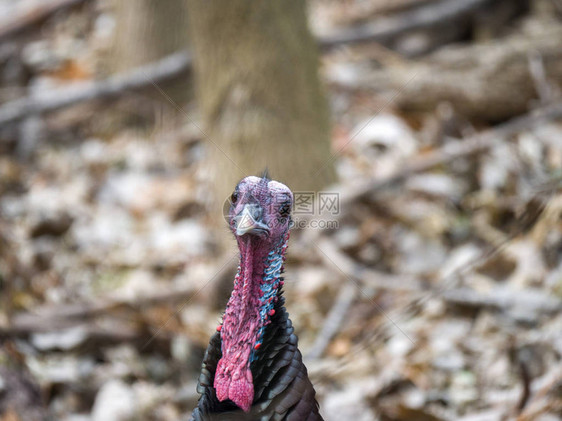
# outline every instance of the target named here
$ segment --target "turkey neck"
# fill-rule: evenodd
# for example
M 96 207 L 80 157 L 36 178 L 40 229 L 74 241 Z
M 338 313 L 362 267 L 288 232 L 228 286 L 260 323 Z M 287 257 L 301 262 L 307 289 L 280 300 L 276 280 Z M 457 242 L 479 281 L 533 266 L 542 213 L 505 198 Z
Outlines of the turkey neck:
M 219 401 L 230 399 L 247 412 L 250 408 L 254 394 L 253 381 L 250 364 L 257 356 L 257 351 L 261 346 L 265 330 L 275 312 L 274 307 L 283 283 L 281 276 L 288 238 L 288 234 L 276 244 L 272 245 L 265 239 L 251 236 L 238 237 L 240 253 L 240 265 L 234 281 L 234 287 L 223 318 L 223 324 L 220 331 L 221 339 L 222 357 L 217 366 L 214 384 Z

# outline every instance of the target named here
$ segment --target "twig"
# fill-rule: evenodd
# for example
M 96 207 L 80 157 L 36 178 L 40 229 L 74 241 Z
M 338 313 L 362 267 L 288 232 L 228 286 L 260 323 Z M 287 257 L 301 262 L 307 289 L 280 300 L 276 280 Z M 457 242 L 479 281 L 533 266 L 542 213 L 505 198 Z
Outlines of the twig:
M 52 324 L 52 320 L 48 319 L 36 319 L 34 325 L 0 327 L 0 338 L 5 338 L 26 337 L 33 334 L 40 347 L 45 349 L 52 348 L 62 348 L 66 350 L 81 347 L 88 343 L 92 344 L 107 343 L 119 343 L 136 341 L 143 342 L 150 336 L 150 330 L 134 324 L 119 323 L 114 320 L 107 326 L 99 325 L 91 322 L 75 324 L 69 321 L 61 323 Z M 53 338 L 46 341 L 41 339 L 42 335 L 60 334 L 63 335 L 67 332 L 71 332 L 74 337 L 70 344 L 65 342 L 57 338 Z
M 322 327 L 312 347 L 306 356 L 311 359 L 315 359 L 320 358 L 330 343 L 333 337 L 337 334 L 348 311 L 357 296 L 357 287 L 352 281 L 348 281 L 341 287 L 333 306 L 328 314 Z
M 488 150 L 501 139 L 515 134 L 526 129 L 532 128 L 541 123 L 562 117 L 562 101 L 552 105 L 540 108 L 525 115 L 513 119 L 496 127 L 457 142 L 451 142 L 439 149 L 428 153 L 418 159 L 414 159 L 393 174 L 386 177 L 367 181 L 352 187 L 347 191 L 342 193 L 340 197 L 340 207 L 342 211 L 352 208 L 349 203 L 362 199 L 387 188 L 398 182 L 402 181 L 417 173 L 429 170 L 439 165 L 446 164 L 458 158 L 465 157 Z
M 90 82 L 81 82 L 68 87 L 47 90 L 36 93 L 28 97 L 9 102 L 0 107 L 0 126 L 27 117 L 31 114 L 40 114 L 61 109 L 80 102 L 98 99 L 106 99 L 114 97 L 125 91 L 139 89 L 161 81 L 176 77 L 189 70 L 191 63 L 191 56 L 186 52 L 180 52 L 169 56 L 157 62 L 146 65 L 129 72 L 113 76 L 105 80 Z
M 538 419 L 541 416 L 539 415 L 555 411 L 558 406 L 558 413 L 562 405 L 562 401 L 559 390 L 562 385 L 562 364 L 558 364 L 547 371 L 541 378 L 534 381 L 531 386 L 532 392 L 530 400 L 525 407 L 523 411 L 516 419 L 516 421 L 530 421 Z
M 407 32 L 423 29 L 441 24 L 445 21 L 460 17 L 471 13 L 490 2 L 490 0 L 445 0 L 434 4 L 425 5 L 418 8 L 397 14 L 391 17 L 378 19 L 368 24 L 353 27 L 342 31 L 334 35 L 320 37 L 318 41 L 321 48 L 327 49 L 346 44 L 371 41 L 385 43 Z
M 514 350 L 516 362 L 518 369 L 522 386 L 522 392 L 516 407 L 517 414 L 521 414 L 523 410 L 527 404 L 529 400 L 531 392 L 531 382 L 532 380 L 529 366 L 533 361 L 529 361 L 533 355 L 529 355 L 528 350 L 524 349 L 518 350 Z
M 528 54 L 529 66 L 529 71 L 535 84 L 536 90 L 539 96 L 541 103 L 546 104 L 550 103 L 552 100 L 554 95 L 553 86 L 548 82 L 543 58 L 539 51 L 533 51 Z
M 401 291 L 419 291 L 423 290 L 423 286 L 421 282 L 414 277 L 406 275 L 395 275 L 382 272 L 371 269 L 359 263 L 347 256 L 334 244 L 333 240 L 322 238 L 319 242 L 319 248 L 323 252 L 318 254 L 324 260 L 327 265 L 335 265 L 347 276 L 367 287 L 378 289 Z
M 0 41 L 4 41 L 8 37 L 13 36 L 33 25 L 40 23 L 58 11 L 77 6 L 88 0 L 52 0 L 50 1 L 42 1 L 35 5 L 22 11 L 18 15 L 5 17 L 0 23 Z

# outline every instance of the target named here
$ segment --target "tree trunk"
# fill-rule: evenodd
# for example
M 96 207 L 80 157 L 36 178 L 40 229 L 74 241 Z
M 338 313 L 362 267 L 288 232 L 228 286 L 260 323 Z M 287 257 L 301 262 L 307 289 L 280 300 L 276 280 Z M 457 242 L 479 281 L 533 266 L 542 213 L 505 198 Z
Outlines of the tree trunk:
M 184 50 L 188 47 L 187 18 L 185 0 L 113 0 L 113 6 L 116 18 L 116 27 L 113 47 L 111 52 L 110 65 L 110 70 L 114 73 L 126 72 L 145 64 L 151 63 L 180 50 Z M 189 90 L 185 80 L 172 83 L 167 83 L 165 91 L 175 102 L 184 102 L 189 96 Z M 160 93 L 154 92 L 153 97 L 167 101 Z
M 217 199 L 222 202 L 240 179 L 248 175 L 258 175 L 267 167 L 272 177 L 287 184 L 294 190 L 314 191 L 334 181 L 335 174 L 330 156 L 330 130 L 328 105 L 319 81 L 317 47 L 307 27 L 305 1 L 272 1 L 254 2 L 247 0 L 217 1 L 187 0 L 191 43 L 193 47 L 196 89 L 205 126 L 205 132 L 209 153 L 209 169 Z
M 126 71 L 144 64 L 153 62 L 165 56 L 187 47 L 187 17 L 185 4 L 183 0 L 113 0 L 113 5 L 117 22 L 114 41 L 112 70 L 116 72 Z

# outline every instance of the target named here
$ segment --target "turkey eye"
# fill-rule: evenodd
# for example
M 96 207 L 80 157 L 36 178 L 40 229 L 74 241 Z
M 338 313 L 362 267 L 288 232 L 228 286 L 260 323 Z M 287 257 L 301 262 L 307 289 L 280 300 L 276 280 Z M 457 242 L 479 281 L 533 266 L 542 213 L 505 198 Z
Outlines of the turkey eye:
M 285 217 L 286 217 L 290 214 L 291 208 L 291 204 L 288 202 L 284 202 L 286 203 L 281 204 L 279 208 L 279 212 L 280 216 Z
M 237 202 L 238 198 L 238 192 L 236 191 L 234 191 L 231 196 L 231 203 L 235 204 Z

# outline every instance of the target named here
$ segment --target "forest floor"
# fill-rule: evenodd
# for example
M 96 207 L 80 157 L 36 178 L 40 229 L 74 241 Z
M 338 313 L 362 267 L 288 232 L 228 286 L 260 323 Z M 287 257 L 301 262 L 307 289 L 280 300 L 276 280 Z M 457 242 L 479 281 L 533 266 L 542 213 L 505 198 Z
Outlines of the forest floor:
M 444 1 L 426 0 L 323 2 L 310 2 L 310 24 L 322 47 L 322 73 L 333 111 L 333 149 L 340 181 L 325 190 L 338 200 L 317 219 L 294 215 L 306 227 L 293 229 L 286 266 L 286 301 L 325 420 L 375 420 L 552 421 L 562 419 L 562 8 L 560 1 L 448 1 L 469 8 L 462 13 L 440 8 Z M 65 421 L 186 420 L 198 397 L 195 390 L 203 352 L 220 319 L 236 263 L 235 248 L 219 254 L 222 235 L 214 228 L 223 211 L 209 208 L 201 164 L 208 146 L 198 127 L 197 105 L 192 99 L 178 112 L 150 85 L 106 99 L 83 100 L 39 114 L 28 110 L 62 99 L 64 89 L 108 77 L 106 62 L 116 21 L 107 0 L 80 2 L 15 32 L 1 29 L 20 21 L 9 18 L 0 21 L 0 342 L 0 421 L 25 421 L 33 419 L 2 406 L 10 390 L 8 371 L 38 382 L 51 419 Z M 33 2 L 2 1 L 0 16 L 22 17 Z

